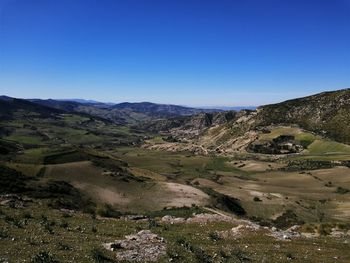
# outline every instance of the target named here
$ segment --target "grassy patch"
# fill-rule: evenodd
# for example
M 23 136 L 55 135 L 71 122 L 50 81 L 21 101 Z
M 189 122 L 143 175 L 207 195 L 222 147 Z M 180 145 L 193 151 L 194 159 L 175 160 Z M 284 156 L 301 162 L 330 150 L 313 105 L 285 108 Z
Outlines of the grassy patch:
M 322 154 L 350 154 L 350 146 L 345 144 L 339 143 L 334 141 L 324 140 L 315 140 L 308 148 L 309 154 L 321 155 Z
M 80 161 L 89 160 L 89 155 L 83 152 L 82 152 L 74 150 L 72 151 L 64 152 L 45 156 L 44 160 L 44 164 L 58 164 L 63 163 L 76 162 Z
M 114 219 L 95 219 L 89 215 L 74 213 L 69 216 L 60 211 L 49 209 L 45 205 L 35 202 L 27 207 L 17 210 L 5 207 L 2 211 L 6 218 L 11 218 L 15 221 L 6 221 L 4 215 L 0 215 L 0 224 L 4 229 L 4 234 L 0 241 L 0 246 L 3 252 L 0 257 L 9 262 L 31 261 L 34 257 L 55 260 L 62 262 L 69 262 L 74 258 L 75 262 L 89 263 L 94 262 L 107 262 L 115 258 L 115 252 L 104 250 L 102 244 L 121 239 L 126 235 L 132 234 L 149 227 L 149 222 L 120 220 Z M 341 255 L 340 262 L 346 262 L 350 260 L 350 245 L 342 239 L 334 239 L 327 235 L 316 239 L 298 239 L 287 242 L 276 240 L 260 232 L 248 232 L 241 236 L 229 236 L 225 238 L 217 238 L 216 231 L 229 231 L 236 225 L 226 222 L 213 222 L 205 224 L 157 224 L 151 230 L 165 239 L 167 248 L 167 255 L 157 261 L 158 263 L 173 262 L 187 262 L 191 263 L 206 262 L 260 262 L 263 257 L 268 262 L 285 262 L 289 261 L 288 257 L 292 256 L 296 262 L 332 262 L 335 256 Z M 23 215 L 29 211 L 31 216 L 24 225 Z M 21 222 L 22 227 L 18 228 L 14 222 Z M 97 230 L 93 232 L 92 226 Z
M 24 144 L 39 145 L 40 145 L 44 142 L 43 141 L 42 137 L 39 136 L 34 134 L 27 134 L 29 135 L 23 134 L 14 134 L 5 138 L 8 140 L 9 140 Z

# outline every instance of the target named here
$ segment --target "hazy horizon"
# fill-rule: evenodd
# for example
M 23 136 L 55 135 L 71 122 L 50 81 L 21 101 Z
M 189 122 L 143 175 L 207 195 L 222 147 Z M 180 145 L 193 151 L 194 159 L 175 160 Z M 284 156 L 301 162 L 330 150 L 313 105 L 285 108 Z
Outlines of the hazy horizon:
M 196 105 L 186 104 L 178 104 L 171 102 L 167 103 L 167 102 L 147 100 L 132 101 L 130 100 L 115 100 L 105 101 L 99 100 L 92 98 L 76 97 L 78 98 L 66 98 L 44 97 L 21 97 L 11 96 L 7 94 L 0 94 L 0 96 L 7 96 L 16 98 L 21 99 L 36 99 L 49 100 L 47 99 L 66 101 L 72 101 L 81 100 L 87 102 L 91 101 L 92 102 L 96 102 L 108 104 L 129 103 L 153 103 L 160 104 L 175 105 L 179 106 L 188 107 L 214 109 L 219 109 L 242 108 L 246 107 L 247 109 L 254 108 L 261 106 L 283 102 L 289 100 L 305 97 L 317 94 L 317 93 L 311 93 L 309 94 L 305 94 L 301 96 L 291 97 L 278 101 L 272 101 L 268 103 L 262 104 L 250 105 L 252 104 L 219 104 L 213 105 L 207 104 L 209 105 L 201 104 Z M 318 93 L 336 91 L 336 90 L 325 90 Z M 348 87 L 343 89 L 349 89 Z M 343 90 L 342 88 L 338 90 Z

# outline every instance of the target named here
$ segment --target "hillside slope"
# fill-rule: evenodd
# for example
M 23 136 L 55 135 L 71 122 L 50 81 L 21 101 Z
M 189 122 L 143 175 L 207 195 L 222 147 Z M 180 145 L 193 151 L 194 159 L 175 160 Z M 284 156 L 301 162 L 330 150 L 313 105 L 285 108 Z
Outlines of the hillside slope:
M 186 116 L 207 112 L 216 112 L 221 110 L 209 109 L 199 109 L 175 105 L 157 104 L 148 102 L 134 103 L 122 103 L 111 105 L 112 104 L 96 103 L 83 103 L 76 101 L 71 101 L 51 100 L 32 99 L 29 101 L 42 105 L 70 112 L 76 112 L 83 113 L 109 120 L 117 124 L 128 124 L 137 125 L 143 121 L 148 121 L 158 119 L 163 119 L 175 117 Z
M 16 112 L 20 111 L 23 115 L 35 114 L 37 116 L 46 117 L 51 116 L 51 117 L 64 111 L 57 109 L 45 106 L 46 105 L 40 105 L 25 100 L 12 98 L 4 96 L 1 96 L 0 101 L 0 120 L 6 119 L 10 119 L 15 118 L 15 116 Z
M 220 152 L 230 153 L 246 149 L 264 133 L 269 133 L 279 126 L 296 126 L 302 129 L 321 136 L 330 138 L 341 143 L 350 144 L 350 89 L 346 89 L 332 92 L 326 92 L 303 98 L 296 99 L 270 105 L 262 106 L 254 111 L 248 110 L 244 110 L 237 112 L 228 112 L 209 114 L 202 114 L 181 118 L 174 118 L 166 120 L 161 120 L 149 123 L 144 127 L 154 132 L 160 132 L 164 134 L 168 134 L 175 138 L 176 144 L 152 145 L 151 148 L 157 148 L 177 151 L 178 150 L 192 150 L 195 152 Z M 293 152 L 302 150 L 303 149 L 295 144 Z M 289 141 L 281 144 L 295 143 L 292 136 Z M 277 144 L 272 141 L 267 144 Z M 190 142 L 191 147 L 187 146 Z M 263 145 L 257 147 L 266 147 Z M 305 143 L 302 139 L 300 142 Z M 298 133 L 302 133 L 301 129 Z M 282 145 L 278 147 L 286 147 Z
M 203 113 L 187 116 L 176 117 L 149 122 L 145 122 L 140 124 L 143 129 L 154 132 L 164 132 L 182 133 L 186 136 L 192 136 L 200 134 L 207 129 L 213 126 L 226 124 L 232 120 L 237 117 L 237 112 L 233 111 L 226 111 L 228 112 L 223 112 Z
M 334 139 L 335 140 L 349 144 L 350 142 L 350 89 L 341 90 L 330 92 L 326 92 L 302 98 L 290 100 L 276 104 L 263 106 L 259 108 L 256 120 L 258 125 L 283 124 L 297 124 L 303 128 L 312 131 L 325 135 Z

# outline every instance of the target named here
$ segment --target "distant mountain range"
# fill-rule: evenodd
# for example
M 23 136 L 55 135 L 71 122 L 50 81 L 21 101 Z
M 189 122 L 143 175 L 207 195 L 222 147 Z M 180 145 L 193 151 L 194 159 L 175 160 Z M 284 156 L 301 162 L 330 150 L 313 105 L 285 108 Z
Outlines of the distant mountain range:
M 330 137 L 337 141 L 350 144 L 350 89 L 338 90 L 340 91 L 325 92 L 311 96 L 286 101 L 280 103 L 262 106 L 256 109 L 236 111 L 225 111 L 218 109 L 200 109 L 174 105 L 158 104 L 148 102 L 111 104 L 77 99 L 73 101 L 31 99 L 27 100 L 13 98 L 6 96 L 0 96 L 1 117 L 12 115 L 14 109 L 33 110 L 43 114 L 53 114 L 57 112 L 76 113 L 93 116 L 124 125 L 135 125 L 154 132 L 176 130 L 181 134 L 200 134 L 207 129 L 216 126 L 216 133 L 221 134 L 215 138 L 222 140 L 234 136 L 241 136 L 245 133 L 256 128 L 276 124 L 294 124 L 310 131 Z M 221 125 L 224 131 L 220 132 Z
M 0 96 L 0 100 L 10 102 L 15 100 L 17 105 L 21 101 L 34 103 L 34 104 L 56 109 L 65 112 L 81 113 L 105 119 L 113 122 L 117 124 L 130 124 L 134 125 L 140 122 L 158 119 L 165 119 L 174 117 L 195 115 L 201 113 L 218 112 L 223 111 L 218 109 L 200 109 L 175 105 L 159 104 L 147 102 L 133 103 L 128 102 L 115 104 L 98 102 L 99 101 L 77 99 L 67 100 L 57 100 L 49 99 L 45 100 L 41 99 L 17 99 L 6 96 Z
M 85 104 L 101 104 L 102 102 L 97 101 L 93 100 L 81 99 L 57 99 L 57 101 L 67 101 L 80 103 Z M 104 104 L 108 104 L 112 105 L 115 103 L 102 103 Z
M 257 106 L 221 106 L 209 107 L 205 107 L 205 106 L 201 108 L 206 109 L 218 109 L 224 111 L 232 111 L 249 110 L 253 110 L 257 109 Z
M 64 111 L 50 107 L 33 103 L 27 100 L 17 99 L 5 96 L 0 96 L 0 121 L 7 120 L 15 120 L 18 118 L 23 118 L 25 115 L 25 118 L 29 119 L 34 116 L 39 117 L 51 117 L 55 118 L 59 114 L 64 112 Z
M 233 110 L 237 111 L 245 109 L 252 110 L 254 110 L 258 107 L 256 106 L 210 106 L 194 107 L 183 105 L 176 105 L 182 107 L 199 109 L 206 110 L 215 110 L 215 111 L 219 110 L 226 111 Z M 94 100 L 84 99 L 78 99 L 74 98 L 72 99 L 55 99 L 58 101 L 79 102 L 77 103 L 87 104 L 110 105 L 110 106 L 114 105 L 123 104 L 136 104 L 151 103 L 149 102 L 131 103 L 127 102 L 119 103 L 106 102 L 102 102 Z M 167 104 L 162 104 L 152 103 L 150 104 L 161 105 L 165 105 Z

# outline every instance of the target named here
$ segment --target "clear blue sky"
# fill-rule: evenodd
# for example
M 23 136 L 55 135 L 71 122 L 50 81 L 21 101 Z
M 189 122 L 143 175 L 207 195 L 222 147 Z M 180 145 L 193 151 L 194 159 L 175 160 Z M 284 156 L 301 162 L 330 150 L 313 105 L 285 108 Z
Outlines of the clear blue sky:
M 82 98 L 113 102 L 128 101 L 147 101 L 199 106 L 224 105 L 228 106 L 247 105 L 259 105 L 323 91 L 350 87 L 350 0 L 185 0 L 0 0 L 0 94 L 25 98 Z

